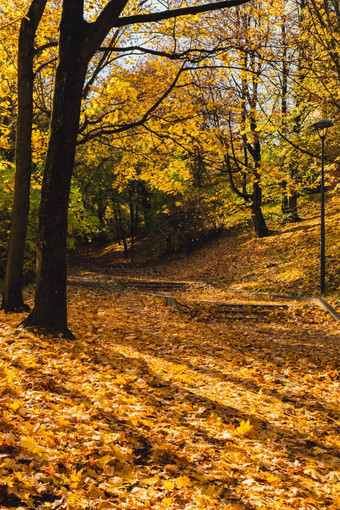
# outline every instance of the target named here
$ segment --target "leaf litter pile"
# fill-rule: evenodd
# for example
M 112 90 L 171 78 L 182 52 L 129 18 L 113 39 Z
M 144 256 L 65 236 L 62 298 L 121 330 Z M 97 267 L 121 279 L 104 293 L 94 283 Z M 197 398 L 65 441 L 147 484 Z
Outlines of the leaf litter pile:
M 222 510 L 283 509 L 340 509 L 340 374 L 339 365 L 340 337 L 338 324 L 318 308 L 297 305 L 280 315 L 264 314 L 248 320 L 222 319 L 192 306 L 190 314 L 168 306 L 159 298 L 135 290 L 107 289 L 85 286 L 78 283 L 69 287 L 69 322 L 77 339 L 72 341 L 35 335 L 17 327 L 21 317 L 1 314 L 0 401 L 0 508 L 46 509 L 218 509 Z M 208 289 L 192 290 L 190 298 L 195 303 L 215 299 Z

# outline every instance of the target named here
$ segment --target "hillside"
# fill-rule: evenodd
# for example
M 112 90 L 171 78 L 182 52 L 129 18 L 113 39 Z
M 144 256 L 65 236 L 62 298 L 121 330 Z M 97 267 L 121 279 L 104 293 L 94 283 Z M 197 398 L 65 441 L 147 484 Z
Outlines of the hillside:
M 267 221 L 272 235 L 261 239 L 255 237 L 250 227 L 233 227 L 219 238 L 212 241 L 191 253 L 154 261 L 152 259 L 152 245 L 147 253 L 136 254 L 137 262 L 132 265 L 124 260 L 118 244 L 93 249 L 88 257 L 83 257 L 78 261 L 83 269 L 99 270 L 112 275 L 128 275 L 136 277 L 146 277 L 159 279 L 192 280 L 200 279 L 217 281 L 230 291 L 251 291 L 300 295 L 319 295 L 320 262 L 319 253 L 320 235 L 319 196 L 301 201 L 300 214 L 302 220 L 298 223 L 283 225 L 277 221 Z M 328 198 L 326 205 L 326 295 L 336 300 L 340 300 L 340 201 L 338 193 Z M 278 217 L 267 208 L 267 216 Z M 148 254 L 151 260 L 147 260 Z

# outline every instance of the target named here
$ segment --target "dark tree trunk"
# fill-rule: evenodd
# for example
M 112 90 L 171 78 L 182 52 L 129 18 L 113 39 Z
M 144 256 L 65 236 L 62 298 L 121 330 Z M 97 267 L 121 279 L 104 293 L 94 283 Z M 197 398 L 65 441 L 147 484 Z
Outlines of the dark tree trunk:
M 167 255 L 172 255 L 174 252 L 173 244 L 173 240 L 171 234 L 168 234 L 166 238 L 166 251 Z
M 292 222 L 296 222 L 300 221 L 300 218 L 298 212 L 298 196 L 296 190 L 294 189 L 293 191 L 292 189 L 288 198 L 288 202 L 289 214 Z
M 140 184 L 140 190 L 142 207 L 144 219 L 145 231 L 146 235 L 150 234 L 152 230 L 153 221 L 152 220 L 152 206 L 150 202 L 150 196 L 151 194 L 147 188 L 144 182 L 141 181 L 139 184 Z
M 117 230 L 117 237 L 119 241 L 122 240 L 124 249 L 124 259 L 128 259 L 128 247 L 125 229 L 124 229 L 122 216 L 121 213 L 121 208 L 118 200 L 117 199 L 113 199 L 113 201 L 116 205 L 115 214 L 115 218 Z
M 130 247 L 130 260 L 132 264 L 134 262 L 134 258 L 135 238 L 135 233 L 136 235 L 135 226 L 136 222 L 135 217 L 135 211 L 132 197 L 130 197 L 130 202 L 129 206 L 130 212 L 130 236 L 131 240 Z
M 15 159 L 16 157 L 15 191 L 11 224 L 11 228 L 3 290 L 2 307 L 6 312 L 19 312 L 30 308 L 24 304 L 22 292 L 24 257 L 30 201 L 30 184 L 32 168 L 31 140 L 32 136 L 33 104 L 33 88 L 34 78 L 33 67 L 35 34 L 43 13 L 47 0 L 34 0 L 26 16 L 22 20 L 20 28 L 18 51 L 18 105 Z
M 34 308 L 30 314 L 23 322 L 23 326 L 33 326 L 54 334 L 61 334 L 65 337 L 73 337 L 67 326 L 66 289 L 66 278 L 67 274 L 66 259 L 67 218 L 71 179 L 74 163 L 76 142 L 79 122 L 82 92 L 87 67 L 81 62 L 80 55 L 82 36 L 81 32 L 82 24 L 77 24 L 71 15 L 70 19 L 62 19 L 59 60 L 55 78 L 55 86 L 49 143 L 42 187 L 39 217 L 39 231 L 37 245 L 37 276 Z
M 281 198 L 281 212 L 284 217 L 289 214 L 288 194 L 287 193 L 287 183 L 285 179 L 281 184 L 282 193 Z
M 282 191 L 281 206 L 281 211 L 283 216 L 284 222 L 288 223 L 292 223 L 296 222 L 300 220 L 298 212 L 298 196 L 296 191 L 293 187 L 289 186 L 287 190 L 287 183 L 283 181 L 282 185 L 283 193 Z
M 128 248 L 127 239 L 124 230 L 122 230 L 122 239 L 124 250 L 124 259 L 128 259 Z
M 262 205 L 262 192 L 261 188 L 258 183 L 254 183 L 253 187 L 253 191 L 251 209 L 251 214 L 253 226 L 257 237 L 264 237 L 268 235 L 268 229 L 266 225 L 265 220 L 263 216 L 261 205 Z

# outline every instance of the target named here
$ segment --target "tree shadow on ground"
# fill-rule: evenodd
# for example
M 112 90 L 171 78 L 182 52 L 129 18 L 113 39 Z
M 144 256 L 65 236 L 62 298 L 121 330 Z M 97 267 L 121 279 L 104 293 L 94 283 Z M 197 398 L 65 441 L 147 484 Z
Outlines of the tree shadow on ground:
M 293 370 L 302 371 L 304 365 L 314 364 L 314 368 L 307 368 L 317 376 L 320 372 L 330 367 L 334 369 L 338 367 L 339 357 L 334 357 L 335 350 L 340 353 L 340 348 L 335 337 L 324 333 L 322 326 L 313 329 L 310 325 L 299 324 L 299 329 L 290 331 L 288 336 L 284 336 L 284 327 L 278 328 L 277 324 L 256 322 L 250 325 L 254 333 L 259 332 L 262 337 L 267 337 L 267 341 L 258 346 L 255 341 L 249 342 L 249 330 L 240 331 L 240 324 L 198 324 L 198 328 L 204 328 L 206 332 L 208 348 L 193 343 L 191 338 L 183 339 L 174 346 L 161 340 L 156 336 L 149 337 L 147 342 L 139 342 L 135 339 L 116 338 L 117 342 L 123 345 L 129 345 L 144 354 L 154 355 L 172 363 L 185 363 L 187 367 L 197 373 L 208 375 L 219 380 L 232 383 L 257 393 L 261 390 L 265 395 L 276 398 L 293 406 L 297 409 L 304 408 L 310 411 L 318 411 L 326 413 L 330 417 L 329 421 L 340 418 L 340 410 L 326 401 L 322 397 L 310 396 L 305 393 L 301 397 L 301 390 L 289 384 L 289 376 L 284 378 L 282 371 L 289 367 Z M 231 374 L 210 366 L 235 356 L 239 357 L 241 362 L 251 365 L 249 358 L 259 363 L 272 363 L 271 371 L 277 388 L 269 388 L 264 381 L 258 382 L 251 378 L 240 377 L 236 374 L 237 366 Z M 245 337 L 244 348 L 239 344 L 243 333 Z M 228 344 L 223 341 L 227 332 Z M 200 363 L 197 363 L 196 356 L 200 356 Z
M 235 345 L 232 334 L 227 346 L 224 341 L 225 330 L 218 325 L 213 325 L 203 331 L 209 338 L 204 346 L 194 342 L 192 338 L 182 338 L 175 346 L 161 336 L 158 330 L 145 341 L 138 341 L 124 337 L 116 331 L 112 340 L 102 340 L 102 346 L 94 341 L 69 343 L 56 339 L 50 341 L 61 343 L 63 351 L 86 365 L 84 371 L 89 367 L 99 372 L 105 368 L 112 370 L 112 377 L 118 372 L 126 375 L 127 381 L 122 383 L 122 388 L 127 395 L 136 398 L 146 409 L 154 424 L 159 424 L 164 414 L 175 429 L 180 426 L 198 452 L 195 462 L 186 459 L 181 445 L 163 453 L 157 452 L 157 448 L 167 442 L 165 438 L 172 431 L 160 428 L 154 433 L 144 424 L 134 425 L 128 417 L 122 417 L 115 411 L 108 411 L 80 390 L 71 389 L 68 379 L 72 374 L 62 373 L 56 377 L 48 378 L 42 371 L 42 379 L 36 382 L 35 391 L 45 391 L 65 396 L 76 403 L 86 403 L 87 408 L 92 406 L 96 415 L 106 422 L 113 431 L 125 431 L 140 443 L 135 449 L 135 464 L 144 467 L 156 464 L 163 466 L 174 464 L 180 470 L 186 469 L 200 476 L 202 463 L 207 460 L 202 452 L 202 442 L 216 449 L 216 462 L 226 447 L 237 450 L 234 440 L 227 441 L 211 432 L 208 421 L 212 413 L 219 417 L 226 426 L 231 425 L 235 428 L 243 421 L 249 421 L 255 429 L 253 440 L 270 448 L 274 455 L 285 451 L 289 459 L 297 459 L 306 466 L 314 455 L 313 448 L 322 448 L 328 456 L 340 458 L 340 450 L 323 444 L 322 433 L 316 441 L 315 436 L 277 425 L 253 412 L 223 403 L 216 393 L 216 399 L 204 394 L 205 390 L 197 386 L 195 376 L 202 374 L 217 382 L 230 382 L 242 390 L 257 392 L 259 387 L 254 381 L 239 377 L 237 373 L 227 374 L 214 366 L 205 366 L 194 361 L 195 356 L 214 358 L 216 363 L 226 357 L 240 356 L 240 363 L 248 363 L 247 358 L 273 363 L 273 374 L 281 375 L 274 367 L 273 349 L 281 364 L 285 365 L 285 355 L 290 364 L 296 353 L 294 349 L 290 352 L 287 346 L 279 339 L 276 327 L 263 324 L 257 327 L 264 328 L 271 339 L 270 343 L 262 345 L 261 352 L 242 352 L 239 328 L 234 328 Z M 171 364 L 183 365 L 190 373 L 192 380 L 180 385 L 172 381 L 164 374 L 157 373 L 150 357 Z M 246 510 L 254 508 L 241 502 L 234 489 L 239 484 L 236 473 L 223 494 L 224 499 L 243 503 Z M 306 358 L 306 349 L 315 338 L 311 337 L 303 342 L 299 338 L 301 331 L 294 338 Z M 283 401 L 284 396 L 274 389 L 264 387 L 263 393 Z M 145 381 L 144 386 L 135 387 L 133 380 L 128 378 L 132 368 L 135 377 Z M 120 345 L 133 349 L 134 355 L 128 355 L 119 351 Z M 210 470 L 208 478 L 209 483 L 222 483 Z M 307 404 L 297 395 L 297 400 L 288 404 L 297 407 Z M 319 347 L 335 339 L 326 337 L 318 340 Z M 299 481 L 294 479 L 294 486 L 306 490 L 301 477 Z M 309 399 L 307 406 L 324 405 L 317 398 L 314 402 Z M 30 374 L 30 370 L 19 364 L 18 368 Z M 299 359 L 294 359 L 295 366 L 299 368 Z M 204 327 L 200 324 L 195 324 L 193 329 Z M 180 355 L 172 350 L 182 348 Z M 171 374 L 171 366 L 165 369 Z M 153 330 L 152 320 L 148 325 Z M 258 470 L 259 482 L 262 474 Z M 255 462 L 250 457 L 248 462 Z

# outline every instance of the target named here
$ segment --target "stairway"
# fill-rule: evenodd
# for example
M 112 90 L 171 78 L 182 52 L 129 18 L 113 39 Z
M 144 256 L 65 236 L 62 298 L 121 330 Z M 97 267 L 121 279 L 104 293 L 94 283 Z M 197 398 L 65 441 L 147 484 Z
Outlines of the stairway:
M 202 282 L 174 281 L 166 280 L 147 280 L 127 278 L 118 278 L 124 287 L 135 289 L 147 294 L 152 294 L 163 300 L 166 305 L 175 308 L 177 311 L 202 320 L 262 320 L 272 320 L 276 318 L 282 318 L 287 312 L 290 307 L 286 304 L 261 302 L 253 303 L 243 302 L 243 303 L 208 301 L 192 301 L 182 297 L 179 300 L 174 294 L 177 292 L 187 292 L 202 284 Z
M 154 280 L 144 280 L 130 279 L 126 279 L 120 278 L 121 282 L 123 286 L 140 290 L 147 293 L 172 292 L 176 292 L 189 290 L 192 284 L 191 282 L 176 281 Z

